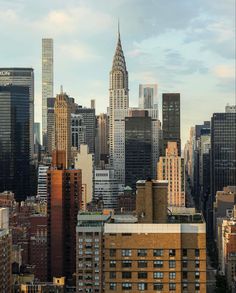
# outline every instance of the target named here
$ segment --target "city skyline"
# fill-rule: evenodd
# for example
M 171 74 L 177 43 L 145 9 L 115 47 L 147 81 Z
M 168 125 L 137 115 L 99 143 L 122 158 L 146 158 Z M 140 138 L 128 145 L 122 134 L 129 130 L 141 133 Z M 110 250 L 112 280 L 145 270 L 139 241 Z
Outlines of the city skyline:
M 234 104 L 235 94 L 234 50 L 235 44 L 233 27 L 235 22 L 234 11 L 234 1 L 224 1 L 224 3 L 214 3 L 210 1 L 193 1 L 190 6 L 187 0 L 165 5 L 160 1 L 150 1 L 150 5 L 146 5 L 146 1 L 141 0 L 135 1 L 112 1 L 103 0 L 96 4 L 92 1 L 73 1 L 50 3 L 44 1 L 31 7 L 30 1 L 2 1 L 1 21 L 3 45 L 0 49 L 0 53 L 3 59 L 2 66 L 32 66 L 35 70 L 35 121 L 41 121 L 41 38 L 51 37 L 54 39 L 55 65 L 55 93 L 59 93 L 59 85 L 63 84 L 66 91 L 69 95 L 75 98 L 78 103 L 88 107 L 91 98 L 96 99 L 97 113 L 104 112 L 109 103 L 109 73 L 116 44 L 117 30 L 117 20 L 119 16 L 121 27 L 121 38 L 130 78 L 130 106 L 138 106 L 138 84 L 143 83 L 158 83 L 158 104 L 161 105 L 161 94 L 167 92 L 180 92 L 182 105 L 182 138 L 183 144 L 187 140 L 190 126 L 205 120 L 214 112 L 223 112 L 227 103 Z M 127 17 L 131 7 L 135 10 L 131 17 Z M 17 42 L 21 42 L 21 46 L 16 46 Z M 20 33 L 14 33 L 20 29 Z M 94 20 L 89 23 L 88 19 Z M 199 109 L 197 114 L 195 108 Z

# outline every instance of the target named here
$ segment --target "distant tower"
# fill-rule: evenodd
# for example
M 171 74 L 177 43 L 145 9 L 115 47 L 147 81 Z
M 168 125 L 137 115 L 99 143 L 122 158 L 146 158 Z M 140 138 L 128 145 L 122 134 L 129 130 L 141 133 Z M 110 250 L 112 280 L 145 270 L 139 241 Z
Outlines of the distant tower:
M 57 95 L 55 102 L 54 108 L 55 122 L 55 148 L 56 152 L 53 153 L 53 165 L 59 166 L 63 166 L 64 168 L 68 168 L 71 162 L 71 106 L 69 98 L 65 93 L 61 92 L 61 93 Z
M 152 109 L 157 107 L 157 84 L 140 84 L 139 87 L 139 108 L 144 109 Z
M 158 168 L 157 180 L 168 180 L 168 202 L 169 206 L 173 206 L 184 207 L 185 205 L 185 182 L 184 163 L 184 159 L 178 156 L 177 142 L 168 142 L 166 150 L 166 155 L 160 158 L 158 164 Z
M 129 100 L 128 77 L 128 72 L 126 68 L 126 64 L 125 59 L 123 52 L 121 43 L 119 25 L 118 26 L 118 39 L 114 57 L 113 58 L 113 62 L 112 69 L 110 73 L 109 106 L 109 112 L 110 118 L 109 122 L 110 156 L 110 164 L 113 165 L 115 144 L 114 135 L 114 131 L 115 115 L 118 115 L 115 110 L 123 110 L 128 109 L 129 105 Z
M 47 144 L 47 99 L 53 97 L 53 39 L 49 38 L 45 38 L 43 39 L 42 40 L 42 128 L 43 140 L 43 144 L 46 148 Z

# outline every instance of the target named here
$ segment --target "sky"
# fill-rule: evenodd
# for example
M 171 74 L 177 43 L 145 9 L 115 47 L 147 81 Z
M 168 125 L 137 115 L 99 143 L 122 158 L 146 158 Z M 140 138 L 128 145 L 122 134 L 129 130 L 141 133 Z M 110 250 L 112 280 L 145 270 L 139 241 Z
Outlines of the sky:
M 38 1 L 26 0 L 0 0 L 0 31 L 1 35 L 0 58 L 0 67 L 32 67 L 35 71 L 35 121 L 41 122 L 41 38 L 50 37 L 54 39 L 54 94 L 59 93 L 61 84 L 66 93 L 75 98 L 77 103 L 89 107 L 91 99 L 96 99 L 96 114 L 106 111 L 109 99 L 109 74 L 117 40 L 117 23 L 120 19 L 121 40 L 129 74 L 130 106 L 138 106 L 138 84 L 143 83 L 158 83 L 158 101 L 161 116 L 161 103 L 162 93 L 177 92 L 181 93 L 181 132 L 183 144 L 188 139 L 190 127 L 210 118 L 214 112 L 223 112 L 226 104 L 235 104 L 235 0 L 216 1 L 212 0 L 68 0 L 42 0 Z

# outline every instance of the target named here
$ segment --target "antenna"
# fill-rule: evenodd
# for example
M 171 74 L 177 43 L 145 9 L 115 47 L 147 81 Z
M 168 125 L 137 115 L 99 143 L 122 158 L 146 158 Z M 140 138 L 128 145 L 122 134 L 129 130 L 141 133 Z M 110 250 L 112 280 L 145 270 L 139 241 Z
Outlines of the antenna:
M 61 84 L 60 89 L 60 93 L 63 94 L 63 86 Z

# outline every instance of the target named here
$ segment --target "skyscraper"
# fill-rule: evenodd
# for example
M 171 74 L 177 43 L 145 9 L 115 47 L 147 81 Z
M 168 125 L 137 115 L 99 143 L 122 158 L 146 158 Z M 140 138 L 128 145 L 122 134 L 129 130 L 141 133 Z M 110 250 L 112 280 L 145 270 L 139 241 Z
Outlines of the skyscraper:
M 144 109 L 150 109 L 157 108 L 157 84 L 140 84 L 139 87 L 139 108 Z
M 54 158 L 56 160 L 56 164 L 58 167 L 61 163 L 62 164 L 64 168 L 68 168 L 70 166 L 71 160 L 71 105 L 69 99 L 69 98 L 65 93 L 61 92 L 61 93 L 57 95 L 55 102 L 54 108 L 55 122 L 55 148 L 56 152 L 53 153 L 58 157 Z
M 85 139 L 84 143 L 88 145 L 90 154 L 91 153 L 95 153 L 95 133 L 96 123 L 95 108 L 83 108 L 82 106 L 78 106 L 77 108 L 76 106 L 75 114 L 77 114 L 81 115 L 85 129 Z
M 119 151 L 117 148 L 115 138 L 115 129 L 116 118 L 119 119 L 120 111 L 117 112 L 117 110 L 124 110 L 128 109 L 129 105 L 129 100 L 128 77 L 128 72 L 126 68 L 126 64 L 125 59 L 122 48 L 119 27 L 118 29 L 118 39 L 116 48 L 115 53 L 113 59 L 112 69 L 110 72 L 110 77 L 109 100 L 109 128 L 110 160 L 110 164 L 115 166 L 119 157 Z M 114 157 L 115 154 L 118 157 Z
M 213 200 L 217 191 L 222 190 L 226 186 L 236 186 L 236 112 L 229 112 L 231 111 L 223 113 L 214 113 L 211 119 L 211 193 Z
M 163 124 L 162 128 L 163 132 L 163 136 L 162 155 L 164 155 L 167 147 L 168 142 L 177 142 L 178 150 L 178 155 L 181 156 L 181 146 L 180 125 L 180 94 L 178 93 L 164 93 L 162 96 L 162 116 Z
M 29 99 L 30 101 L 29 87 L 8 85 L 6 86 L 0 86 L 0 167 L 0 191 L 9 190 L 15 193 L 15 197 L 17 201 L 23 200 L 30 195 L 30 116 L 30 106 Z
M 184 160 L 178 154 L 177 142 L 168 142 L 166 151 L 166 155 L 160 158 L 158 164 L 158 171 L 157 180 L 168 180 L 168 202 L 169 206 L 173 206 L 184 207 L 185 205 L 185 175 Z
M 108 143 L 109 135 L 109 122 L 108 115 L 103 113 L 101 113 L 97 118 L 97 128 L 98 146 L 97 150 L 98 154 L 98 160 L 99 162 L 104 161 L 102 162 L 107 163 L 109 154 L 109 147 Z
M 144 110 L 130 110 L 129 113 L 129 117 L 125 117 L 125 185 L 130 187 L 135 190 L 136 186 L 136 182 L 141 179 L 141 180 L 145 180 L 146 178 L 151 177 L 152 171 L 152 124 L 151 117 L 148 116 L 148 112 Z
M 53 96 L 53 39 L 49 38 L 46 38 L 42 39 L 42 128 L 43 140 L 43 144 L 46 148 L 47 144 L 47 98 L 52 98 Z
M 30 121 L 29 127 L 30 137 L 30 156 L 31 160 L 33 159 L 34 147 L 34 70 L 31 68 L 19 68 L 16 67 L 12 68 L 0 68 L 0 86 L 11 85 L 15 85 L 24 86 L 29 88 L 29 101 Z

